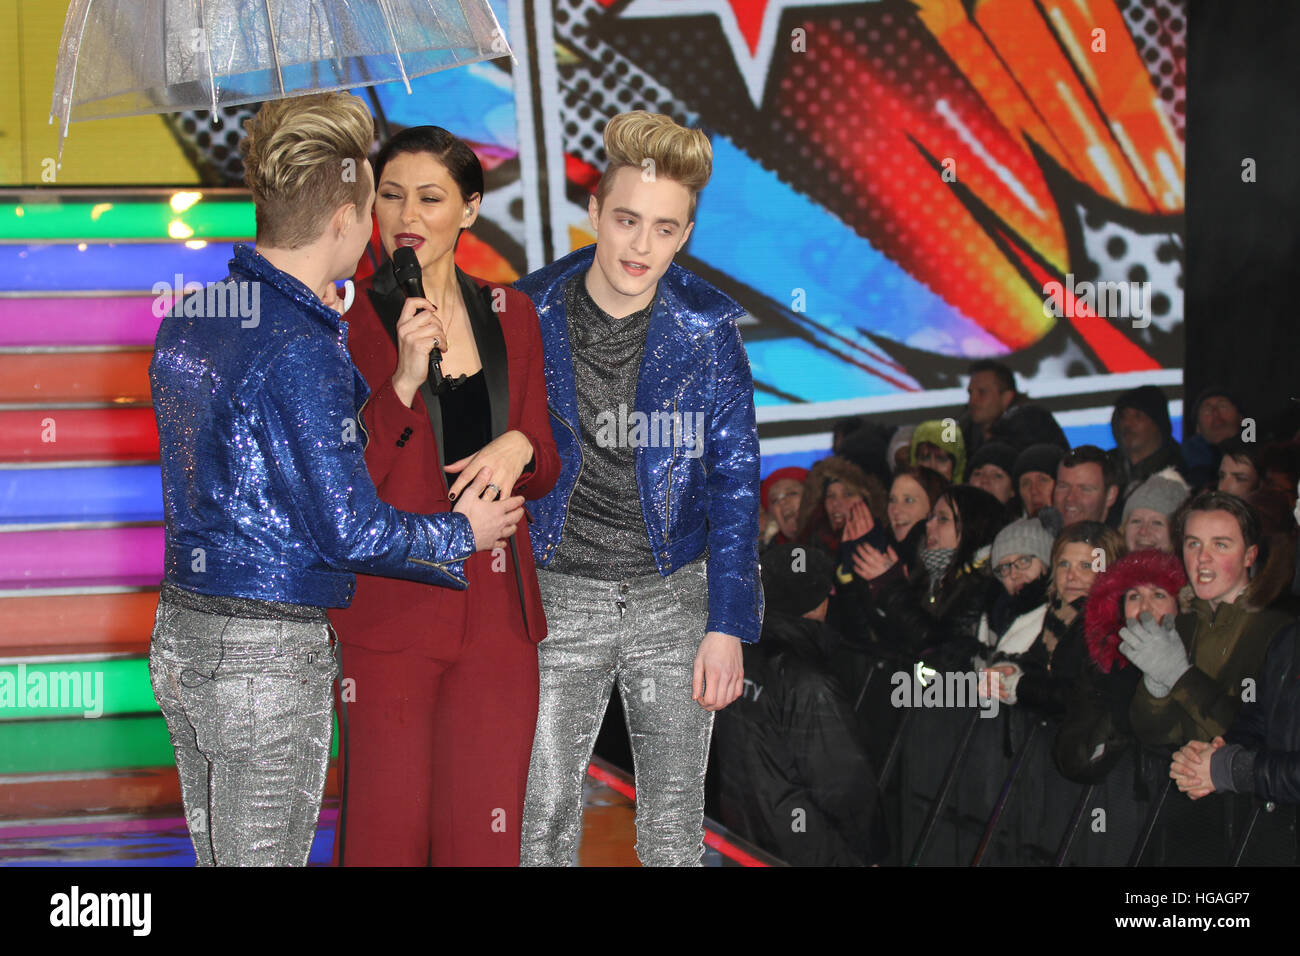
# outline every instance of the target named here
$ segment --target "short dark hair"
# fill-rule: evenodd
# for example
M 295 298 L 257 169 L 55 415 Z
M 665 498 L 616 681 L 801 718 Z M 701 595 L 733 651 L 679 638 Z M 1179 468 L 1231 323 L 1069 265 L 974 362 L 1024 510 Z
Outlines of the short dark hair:
M 976 361 L 969 366 L 968 373 L 972 378 L 977 373 L 988 372 L 994 374 L 998 382 L 999 390 L 1003 392 L 1009 391 L 1015 393 L 1017 389 L 1014 374 L 1010 368 L 999 362 L 987 359 Z
M 480 161 L 469 145 L 444 128 L 426 125 L 411 127 L 402 130 L 387 141 L 377 154 L 373 164 L 376 187 L 387 164 L 395 155 L 410 153 L 428 153 L 446 168 L 459 189 L 463 200 L 468 200 L 475 194 L 484 195 L 484 175 Z
M 1260 467 L 1260 461 L 1262 448 L 1260 444 L 1253 442 L 1245 442 L 1239 436 L 1235 435 L 1220 443 L 1218 447 L 1223 457 L 1249 461 L 1262 479 L 1263 471 Z
M 1257 511 L 1243 499 L 1231 494 L 1214 490 L 1207 490 L 1199 493 L 1185 502 L 1175 513 L 1173 520 L 1177 550 L 1181 553 L 1186 524 L 1192 512 L 1225 511 L 1236 519 L 1246 548 L 1259 544 L 1261 537 L 1261 522 Z
M 1058 475 L 1060 468 L 1073 468 L 1090 463 L 1098 465 L 1101 469 L 1104 490 L 1118 486 L 1120 479 L 1119 470 L 1113 458 L 1109 453 L 1094 445 L 1081 445 L 1064 454 L 1058 464 Z

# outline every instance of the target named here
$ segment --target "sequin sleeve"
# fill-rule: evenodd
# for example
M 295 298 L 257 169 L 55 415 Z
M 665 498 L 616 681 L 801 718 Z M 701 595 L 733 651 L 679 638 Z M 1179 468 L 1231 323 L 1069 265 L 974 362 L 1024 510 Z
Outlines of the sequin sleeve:
M 733 319 L 717 332 L 718 340 L 714 364 L 713 403 L 704 455 L 708 475 L 709 613 L 707 629 L 732 635 L 749 644 L 758 640 L 763 610 L 757 546 L 760 475 L 759 449 L 751 372 L 737 324 Z
M 363 450 L 364 433 L 357 420 L 352 364 L 340 345 L 334 356 L 322 356 L 320 340 L 303 336 L 292 339 L 267 364 L 263 383 L 251 400 L 251 413 L 263 419 L 264 428 L 255 431 L 271 466 L 271 478 L 324 561 L 338 569 L 414 580 L 459 588 L 466 587 L 463 562 L 474 550 L 474 536 L 468 520 L 463 514 L 417 515 L 400 511 L 380 500 L 366 468 Z

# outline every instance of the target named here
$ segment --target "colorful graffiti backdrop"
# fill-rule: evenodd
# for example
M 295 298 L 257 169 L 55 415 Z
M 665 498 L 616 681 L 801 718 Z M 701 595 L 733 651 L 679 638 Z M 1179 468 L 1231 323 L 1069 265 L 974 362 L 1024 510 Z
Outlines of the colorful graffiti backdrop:
M 608 117 L 632 107 L 663 111 L 712 135 L 716 167 L 683 261 L 747 305 L 756 322 L 744 331 L 762 405 L 880 398 L 956 385 L 972 357 L 1000 357 L 1016 370 L 1025 386 L 1066 377 L 1179 368 L 1182 357 L 1185 10 L 1181 0 L 887 0 L 853 3 L 815 0 L 555 0 L 550 6 L 497 3 L 519 61 L 500 60 L 421 79 L 412 97 L 393 85 L 366 92 L 388 131 L 419 123 L 442 124 L 473 143 L 489 172 L 489 195 L 474 237 L 461 252 L 464 267 L 503 279 L 541 265 L 526 253 L 525 192 L 541 193 L 554 255 L 589 241 L 584 205 L 604 163 L 600 134 Z M 171 120 L 205 180 L 237 182 L 236 136 L 211 134 L 201 114 Z M 1145 324 L 1105 315 L 1091 299 L 1067 294 L 1081 283 L 1146 283 Z M 541 153 L 520 138 L 561 144 L 565 183 L 547 182 Z M 514 77 L 531 70 L 530 102 L 543 127 L 522 122 Z M 1044 309 L 1051 282 L 1066 290 Z

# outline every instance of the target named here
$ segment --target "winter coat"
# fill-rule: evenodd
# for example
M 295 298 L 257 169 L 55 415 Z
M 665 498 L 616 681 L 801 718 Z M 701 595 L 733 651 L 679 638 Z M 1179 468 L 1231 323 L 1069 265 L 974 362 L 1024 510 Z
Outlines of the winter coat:
M 744 647 L 745 688 L 742 696 L 718 714 L 714 742 L 719 774 L 722 823 L 790 864 L 862 866 L 883 861 L 889 848 L 876 776 L 855 719 L 852 700 L 831 669 L 837 636 L 821 622 L 770 611 L 763 624 L 761 642 Z
M 1084 637 L 1084 611 L 1085 596 L 1073 602 L 1076 613 L 1070 624 L 1059 631 L 1053 626 L 1060 624 L 1048 606 L 1044 615 L 1043 632 L 1024 653 L 994 656 L 993 663 L 1010 662 L 1020 666 L 1022 673 L 1016 686 L 1016 703 L 1047 716 L 1060 716 L 1065 713 L 1067 702 L 1085 667 L 1087 649 Z M 1049 650 L 1043 636 L 1050 630 L 1058 633 L 1054 649 Z
M 1156 584 L 1171 594 L 1178 594 L 1187 583 L 1181 560 L 1152 550 L 1131 553 L 1115 563 L 1097 580 L 1089 594 L 1085 612 L 1085 636 L 1089 656 L 1070 697 L 1054 749 L 1054 759 L 1062 775 L 1081 783 L 1100 783 L 1135 741 L 1129 716 L 1130 707 L 1143 675 L 1119 650 L 1119 630 L 1124 626 L 1123 599 L 1128 590 L 1143 584 Z
M 986 556 L 963 568 L 930 595 L 928 574 L 905 581 L 898 564 L 873 584 L 876 620 L 873 626 L 883 642 L 911 660 L 920 660 L 941 671 L 963 671 L 971 669 L 973 657 L 981 651 L 977 638 L 981 618 L 1001 586 L 990 573 Z
M 1171 744 L 1180 746 L 1191 740 L 1208 741 L 1226 731 L 1237 715 L 1244 680 L 1257 677 L 1270 641 L 1291 619 L 1273 610 L 1254 610 L 1242 597 L 1238 603 L 1221 603 L 1213 612 L 1205 600 L 1194 599 L 1190 612 L 1178 616 L 1176 626 L 1193 665 L 1176 683 L 1168 697 L 1154 698 L 1143 683 L 1139 684 L 1129 709 L 1134 732 L 1143 743 L 1151 745 Z
M 1256 697 L 1242 704 L 1239 715 L 1224 738 L 1226 743 L 1241 745 L 1255 752 L 1253 768 L 1255 794 L 1260 798 L 1290 804 L 1300 804 L 1300 639 L 1294 622 L 1276 635 L 1270 646 L 1258 681 Z
M 987 660 L 994 652 L 1006 655 L 1023 653 L 1039 638 L 1048 608 L 1046 594 L 1048 579 L 1044 576 L 1027 583 L 1014 595 L 1003 590 L 996 597 L 989 611 L 981 617 L 977 637 L 980 644 L 987 648 L 983 655 Z

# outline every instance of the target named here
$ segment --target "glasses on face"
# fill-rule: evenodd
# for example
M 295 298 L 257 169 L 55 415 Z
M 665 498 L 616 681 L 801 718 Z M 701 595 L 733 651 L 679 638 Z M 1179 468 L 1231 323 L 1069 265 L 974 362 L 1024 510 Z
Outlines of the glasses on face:
M 1031 568 L 1032 564 L 1035 559 L 1033 555 L 1022 556 L 1010 561 L 1005 562 L 997 566 L 994 570 L 995 575 L 1000 578 L 1009 578 L 1014 570 L 1027 571 Z

